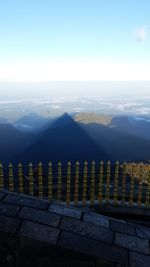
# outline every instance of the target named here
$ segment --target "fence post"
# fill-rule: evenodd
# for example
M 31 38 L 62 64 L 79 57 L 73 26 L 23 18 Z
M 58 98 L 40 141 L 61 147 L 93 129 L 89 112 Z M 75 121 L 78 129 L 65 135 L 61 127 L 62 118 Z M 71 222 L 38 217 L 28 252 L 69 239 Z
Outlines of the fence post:
M 18 171 L 19 185 L 19 193 L 23 193 L 23 172 L 22 165 L 20 162 L 18 165 Z
M 134 180 L 135 172 L 134 174 L 135 168 L 135 164 L 133 164 L 131 170 L 132 170 L 130 183 L 129 198 L 129 205 L 132 206 L 133 206 L 134 191 Z
M 118 184 L 119 170 L 119 162 L 117 161 L 115 165 L 115 169 L 114 184 L 114 200 L 113 198 L 114 204 L 117 204 L 118 200 Z
M 71 163 L 69 160 L 67 167 L 67 180 L 66 195 L 66 203 L 68 207 L 70 204 L 70 190 L 71 176 Z
M 48 167 L 48 199 L 49 201 L 52 200 L 52 164 L 53 163 L 49 162 Z
M 4 181 L 3 170 L 3 166 L 4 165 L 0 164 L 0 189 L 3 189 L 4 187 Z
M 29 195 L 32 196 L 33 196 L 33 166 L 31 162 L 29 164 Z
M 88 169 L 88 162 L 86 161 L 84 162 L 83 177 L 83 186 L 82 201 L 82 205 L 85 206 L 86 206 L 86 201 L 87 187 L 87 183 Z
M 148 181 L 147 187 L 146 198 L 145 203 L 146 207 L 150 206 L 150 172 L 149 170 Z
M 141 206 L 142 192 L 142 187 L 143 173 L 143 164 L 141 164 L 140 169 L 140 173 L 138 185 L 138 198 L 137 203 L 139 207 Z
M 126 164 L 124 161 L 123 165 L 122 178 L 122 199 L 121 197 L 122 204 L 125 204 L 126 198 Z
M 58 162 L 58 170 L 57 185 L 57 200 L 59 204 L 61 201 L 61 190 L 62 180 L 61 182 L 62 177 L 61 164 L 61 162 Z
M 79 163 L 77 160 L 75 170 L 75 177 L 74 192 L 74 206 L 77 206 L 78 204 L 78 193 L 79 179 Z
M 109 203 L 110 197 L 110 177 L 111 173 L 109 172 L 111 172 L 110 165 L 110 161 L 107 162 L 106 178 L 106 203 Z
M 11 163 L 9 165 L 9 189 L 12 193 L 14 191 L 14 187 L 13 174 L 13 167 Z
M 42 164 L 41 161 L 38 165 L 38 179 L 39 193 L 39 197 L 42 198 L 43 196 L 43 175 Z
M 104 168 L 104 164 L 102 160 L 100 163 L 100 168 L 99 179 L 98 194 L 98 199 L 99 205 L 101 205 L 103 198 L 103 182 Z
M 91 165 L 91 185 L 90 200 L 90 205 L 93 206 L 94 204 L 94 200 L 95 186 L 95 162 L 93 161 Z

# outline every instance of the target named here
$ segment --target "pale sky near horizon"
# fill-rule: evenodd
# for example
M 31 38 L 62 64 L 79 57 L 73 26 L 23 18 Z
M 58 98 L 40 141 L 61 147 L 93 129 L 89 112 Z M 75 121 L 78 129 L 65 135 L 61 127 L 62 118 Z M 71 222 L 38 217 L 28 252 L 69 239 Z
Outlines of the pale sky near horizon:
M 150 80 L 150 1 L 148 0 L 26 0 L 22 1 L 18 0 L 0 0 L 0 81 L 48 81 L 52 80 L 61 81 L 79 81 L 86 80 L 97 81 L 101 80 L 110 81 L 116 80 L 127 81 Z
M 150 81 L 114 81 L 108 82 L 104 81 L 56 81 L 42 82 L 36 81 L 38 82 L 0 82 L 0 100 L 7 99 L 7 98 L 11 99 L 20 98 L 20 97 L 25 99 L 32 98 L 47 98 L 51 97 L 58 98 L 73 98 L 84 97 L 82 98 L 91 97 L 101 97 L 105 96 L 107 97 L 122 98 L 126 97 L 128 98 L 132 97 L 134 99 L 141 98 L 139 99 L 146 98 L 148 102 L 150 99 Z

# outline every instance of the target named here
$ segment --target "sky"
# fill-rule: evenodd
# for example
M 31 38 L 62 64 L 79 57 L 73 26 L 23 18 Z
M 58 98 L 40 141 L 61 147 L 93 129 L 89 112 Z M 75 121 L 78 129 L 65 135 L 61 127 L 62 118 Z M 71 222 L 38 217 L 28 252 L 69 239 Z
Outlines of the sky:
M 10 99 L 8 100 L 21 99 L 42 99 L 58 98 L 56 99 L 63 98 L 67 99 L 70 98 L 75 98 L 75 99 L 79 97 L 83 98 L 90 97 L 98 98 L 105 97 L 117 99 L 119 98 L 124 101 L 124 97 L 128 99 L 131 98 L 136 102 L 137 98 L 140 99 L 145 98 L 150 102 L 150 81 L 51 81 L 45 82 L 41 81 L 33 82 L 20 82 L 0 82 L 0 101 Z
M 150 0 L 21 0 L 0 0 L 0 81 L 42 82 L 49 81 L 146 81 L 150 80 Z

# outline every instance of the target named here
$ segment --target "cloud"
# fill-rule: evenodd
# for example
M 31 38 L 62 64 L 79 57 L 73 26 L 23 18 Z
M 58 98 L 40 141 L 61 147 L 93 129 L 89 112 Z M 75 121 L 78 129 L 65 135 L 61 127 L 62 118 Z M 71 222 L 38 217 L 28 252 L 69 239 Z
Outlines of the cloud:
M 60 109 L 60 106 L 56 105 L 52 105 L 51 108 L 54 109 Z
M 136 41 L 141 42 L 143 42 L 147 40 L 148 36 L 148 27 L 146 26 L 142 26 L 138 28 L 135 30 L 135 35 Z

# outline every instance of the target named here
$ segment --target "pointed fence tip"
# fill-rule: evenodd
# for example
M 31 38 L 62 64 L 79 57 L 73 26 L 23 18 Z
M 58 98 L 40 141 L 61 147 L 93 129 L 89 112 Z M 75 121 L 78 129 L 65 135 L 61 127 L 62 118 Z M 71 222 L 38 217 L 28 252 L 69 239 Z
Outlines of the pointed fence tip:
M 18 167 L 22 167 L 22 164 L 20 163 L 19 162 Z

